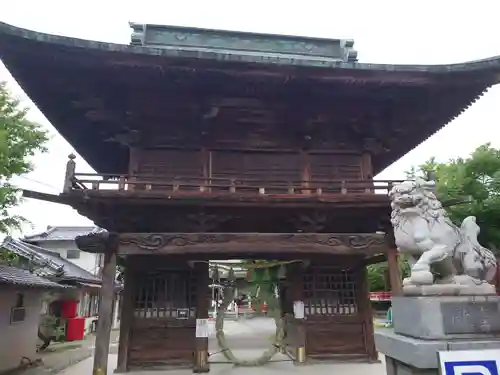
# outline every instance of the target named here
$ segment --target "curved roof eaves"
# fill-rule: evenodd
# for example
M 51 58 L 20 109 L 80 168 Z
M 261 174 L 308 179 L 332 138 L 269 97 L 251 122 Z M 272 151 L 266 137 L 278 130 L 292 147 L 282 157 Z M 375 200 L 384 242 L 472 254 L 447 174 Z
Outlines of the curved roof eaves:
M 56 46 L 64 46 L 111 52 L 117 52 L 174 58 L 221 60 L 225 62 L 256 63 L 276 65 L 289 65 L 314 68 L 335 68 L 376 72 L 381 71 L 399 73 L 432 73 L 437 74 L 457 72 L 491 71 L 495 73 L 500 73 L 500 56 L 460 63 L 435 65 L 407 65 L 377 64 L 354 62 L 343 62 L 333 59 L 301 55 L 287 55 L 230 50 L 214 50 L 206 48 L 190 48 L 184 47 L 160 48 L 128 45 L 87 40 L 38 32 L 14 26 L 0 22 L 0 48 L 2 39 L 6 37 L 12 37 L 42 43 L 52 44 Z M 495 75 L 495 81 L 490 84 L 500 82 L 500 77 Z

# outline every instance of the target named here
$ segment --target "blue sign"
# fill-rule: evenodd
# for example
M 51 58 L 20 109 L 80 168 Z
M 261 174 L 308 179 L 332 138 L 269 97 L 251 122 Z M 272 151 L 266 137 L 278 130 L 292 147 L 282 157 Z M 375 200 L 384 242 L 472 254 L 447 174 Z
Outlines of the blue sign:
M 484 350 L 454 351 L 438 352 L 441 375 L 500 375 L 500 349 L 496 350 Z

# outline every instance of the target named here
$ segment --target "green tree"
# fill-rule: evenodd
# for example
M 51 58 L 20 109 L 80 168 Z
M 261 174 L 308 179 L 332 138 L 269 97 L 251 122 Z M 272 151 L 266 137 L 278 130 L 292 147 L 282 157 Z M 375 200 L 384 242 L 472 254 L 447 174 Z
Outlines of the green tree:
M 388 270 L 388 262 L 380 262 L 382 263 L 372 264 L 367 267 L 367 276 L 370 292 L 389 291 L 390 286 Z M 400 257 L 400 268 L 403 279 L 409 276 L 410 267 L 407 262 Z
M 453 159 L 446 163 L 439 163 L 433 158 L 417 168 L 412 169 L 417 176 L 424 176 L 429 169 L 435 170 L 437 182 L 437 194 L 440 200 L 445 202 L 446 209 L 451 219 L 455 224 L 460 225 L 463 219 L 468 216 L 476 216 L 478 225 L 482 228 L 478 239 L 481 243 L 495 251 L 500 247 L 500 150 L 494 148 L 488 143 L 477 148 L 469 157 Z M 411 176 L 411 171 L 406 173 Z
M 12 177 L 32 171 L 33 167 L 30 159 L 38 152 L 46 152 L 45 144 L 48 139 L 48 135 L 39 125 L 28 120 L 26 116 L 28 111 L 21 107 L 19 101 L 14 99 L 4 83 L 0 83 L 0 233 L 4 233 L 8 232 L 12 229 L 19 229 L 26 220 L 19 216 L 10 214 L 10 209 L 18 205 L 20 198 L 19 190 L 11 183 Z

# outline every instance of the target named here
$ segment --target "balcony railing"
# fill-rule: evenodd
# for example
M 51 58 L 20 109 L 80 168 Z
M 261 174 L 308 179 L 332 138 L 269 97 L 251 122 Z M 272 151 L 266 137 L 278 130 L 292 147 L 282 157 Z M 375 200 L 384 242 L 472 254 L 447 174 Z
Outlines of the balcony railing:
M 70 160 L 66 173 L 66 179 L 64 188 L 65 192 L 80 190 L 107 191 L 152 192 L 166 192 L 172 194 L 194 194 L 213 195 L 227 194 L 292 195 L 305 194 L 309 195 L 354 194 L 388 194 L 394 184 L 402 181 L 396 180 L 328 180 L 291 181 L 251 178 L 234 178 L 226 177 L 209 178 L 189 176 L 177 176 L 171 179 L 165 179 L 157 176 L 139 175 L 126 175 L 118 176 L 110 174 L 74 173 L 74 161 Z

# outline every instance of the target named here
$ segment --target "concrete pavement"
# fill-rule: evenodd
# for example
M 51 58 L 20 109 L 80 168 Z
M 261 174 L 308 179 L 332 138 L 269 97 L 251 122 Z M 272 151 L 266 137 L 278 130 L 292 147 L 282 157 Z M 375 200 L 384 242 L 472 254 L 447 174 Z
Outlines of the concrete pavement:
M 289 358 L 282 354 L 278 354 L 273 358 L 273 362 L 258 368 L 235 367 L 231 364 L 221 362 L 227 361 L 221 353 L 216 353 L 218 349 L 215 338 L 215 328 L 212 321 L 209 333 L 209 351 L 214 354 L 210 357 L 211 367 L 210 374 L 223 375 L 253 375 L 257 372 L 261 375 L 297 374 L 318 375 L 328 373 L 334 373 L 338 375 L 364 375 L 368 373 L 372 375 L 386 375 L 384 363 L 367 364 L 363 363 L 337 364 L 310 364 L 302 366 L 297 366 L 292 363 Z M 241 359 L 248 359 L 260 356 L 264 350 L 270 346 L 275 329 L 274 321 L 269 318 L 253 318 L 253 319 L 234 321 L 224 321 L 224 328 L 226 338 L 235 355 Z M 92 359 L 90 358 L 73 366 L 60 373 L 60 375 L 88 375 L 92 373 Z M 157 375 L 161 374 L 176 375 L 183 375 L 192 374 L 192 370 L 171 370 L 167 371 L 150 371 L 130 372 L 129 375 Z M 111 354 L 108 361 L 108 375 L 111 375 L 116 367 L 117 354 Z
M 354 364 L 320 364 L 297 366 L 290 362 L 274 362 L 258 368 L 235 367 L 228 364 L 212 364 L 210 374 L 215 375 L 254 375 L 258 372 L 259 375 L 291 375 L 295 374 L 300 375 L 323 375 L 327 374 L 346 375 L 386 375 L 384 363 L 370 364 Z M 88 359 L 63 371 L 60 375 L 90 375 L 92 372 L 92 360 Z M 171 370 L 167 371 L 150 371 L 130 372 L 129 375 L 192 375 L 192 370 Z M 111 375 L 116 367 L 117 355 L 110 355 L 108 363 L 108 375 Z M 258 351 L 248 352 L 248 356 L 259 355 L 261 351 L 257 350 Z

